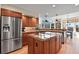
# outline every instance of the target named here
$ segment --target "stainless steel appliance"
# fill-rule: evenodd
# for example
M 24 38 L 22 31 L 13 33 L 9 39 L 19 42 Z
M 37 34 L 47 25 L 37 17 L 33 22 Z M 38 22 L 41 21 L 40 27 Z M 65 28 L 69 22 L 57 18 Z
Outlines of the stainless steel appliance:
M 1 48 L 0 52 L 3 53 L 7 53 L 13 51 L 22 47 L 22 39 L 21 35 L 22 37 L 21 33 L 22 29 L 21 31 L 21 22 L 20 18 L 16 17 L 15 17 L 1 16 L 0 23 L 1 21 L 0 26 L 0 31 L 1 37 L 0 38 L 1 42 L 0 40 L 1 47 L 0 48 Z

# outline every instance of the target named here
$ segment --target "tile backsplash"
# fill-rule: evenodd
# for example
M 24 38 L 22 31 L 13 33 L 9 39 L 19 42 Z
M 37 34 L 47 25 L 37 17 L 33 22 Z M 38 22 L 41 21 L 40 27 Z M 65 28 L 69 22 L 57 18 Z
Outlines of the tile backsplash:
M 31 31 L 35 30 L 36 27 L 25 27 L 24 31 L 26 32 L 27 31 Z

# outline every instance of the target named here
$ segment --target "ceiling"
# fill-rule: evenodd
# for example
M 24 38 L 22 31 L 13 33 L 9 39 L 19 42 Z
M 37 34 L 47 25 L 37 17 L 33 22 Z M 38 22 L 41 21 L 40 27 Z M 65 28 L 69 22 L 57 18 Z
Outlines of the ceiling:
M 45 15 L 47 12 L 49 16 L 56 16 L 56 14 L 61 15 L 70 13 L 79 12 L 79 5 L 77 6 L 76 6 L 73 4 L 55 4 L 56 7 L 52 7 L 53 4 L 9 4 L 9 6 L 10 6 L 22 9 L 24 12 L 25 10 L 24 14 L 33 16 L 37 16 L 35 17 L 39 16 L 39 14 Z

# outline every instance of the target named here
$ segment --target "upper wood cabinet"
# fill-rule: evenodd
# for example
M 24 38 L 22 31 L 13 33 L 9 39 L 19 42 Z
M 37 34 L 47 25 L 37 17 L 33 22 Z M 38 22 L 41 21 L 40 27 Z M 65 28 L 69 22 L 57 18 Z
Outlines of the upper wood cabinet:
M 38 24 L 38 20 L 39 19 L 35 18 L 29 16 L 23 15 L 22 18 L 22 23 L 23 27 L 34 27 Z
M 29 24 L 29 17 L 23 15 L 22 18 L 22 27 L 27 27 Z
M 36 18 L 34 18 L 30 17 L 29 20 L 29 26 L 31 27 L 35 27 L 38 23 L 38 19 Z
M 28 23 L 29 27 L 32 27 L 33 26 L 32 17 L 29 17 L 29 25 Z
M 37 26 L 38 22 L 38 19 L 36 18 L 32 18 L 33 26 Z
M 16 17 L 20 17 L 21 18 L 22 17 L 22 13 L 10 10 L 2 8 L 1 9 L 1 14 L 0 12 L 1 16 L 9 16 Z

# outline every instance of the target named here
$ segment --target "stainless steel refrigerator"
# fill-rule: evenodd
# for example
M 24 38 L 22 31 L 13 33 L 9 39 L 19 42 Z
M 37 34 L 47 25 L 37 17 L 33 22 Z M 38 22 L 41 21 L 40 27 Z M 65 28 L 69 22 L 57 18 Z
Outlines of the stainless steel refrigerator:
M 20 18 L 16 17 L 0 16 L 0 53 L 4 54 L 2 53 L 8 53 L 21 48 L 22 46 L 22 34 L 21 36 L 22 32 L 21 34 L 22 29 L 21 31 L 22 26 L 21 28 L 21 22 Z

